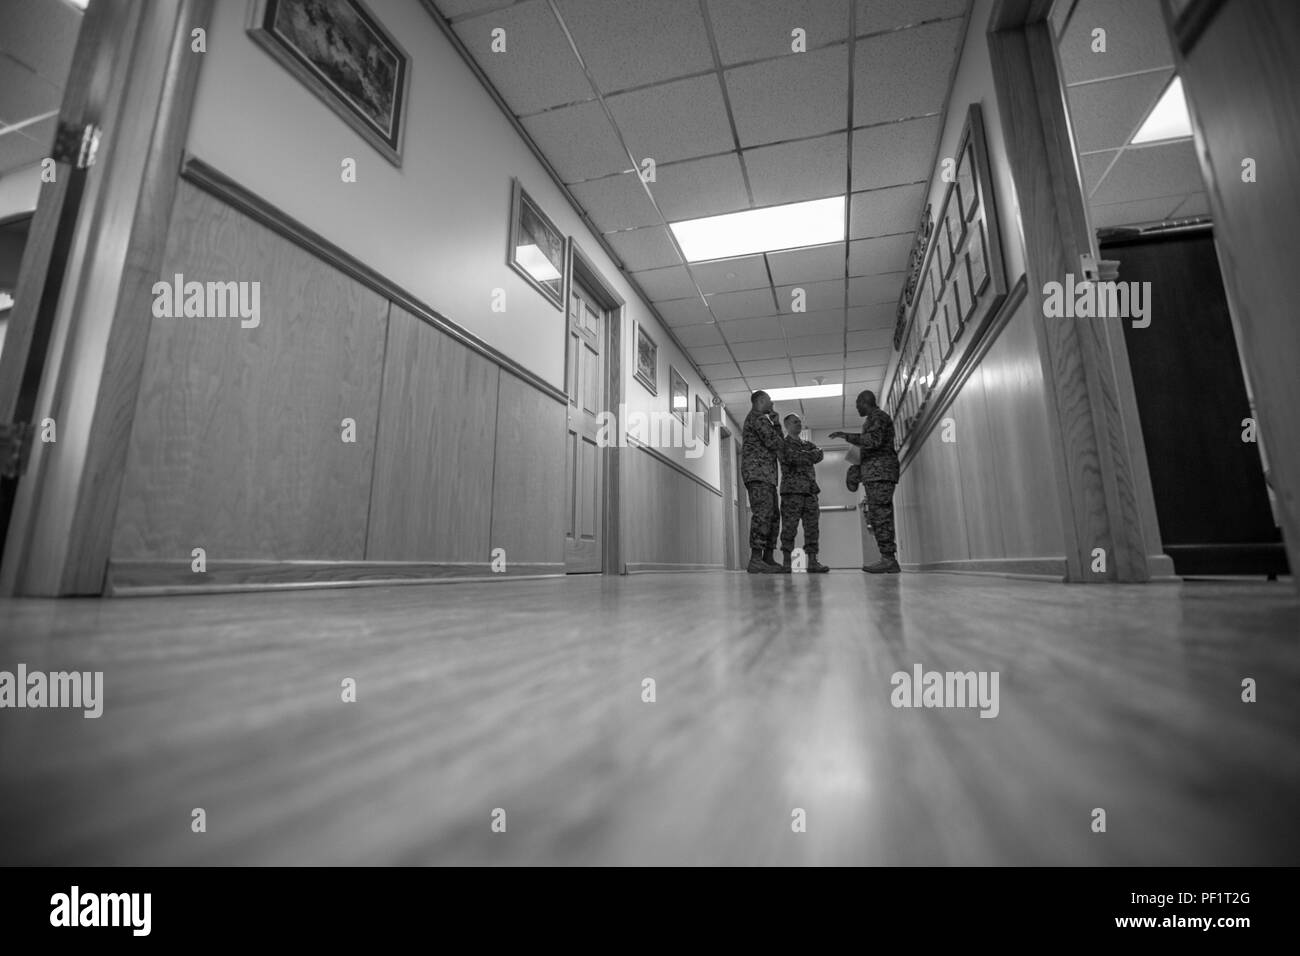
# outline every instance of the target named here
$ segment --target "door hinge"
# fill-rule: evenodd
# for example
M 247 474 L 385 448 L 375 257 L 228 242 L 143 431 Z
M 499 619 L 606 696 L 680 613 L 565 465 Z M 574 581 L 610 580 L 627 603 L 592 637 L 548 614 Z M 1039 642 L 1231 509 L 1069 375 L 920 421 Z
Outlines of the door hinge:
M 36 429 L 31 423 L 5 423 L 0 425 L 0 478 L 19 478 L 25 471 Z
M 94 124 L 76 124 L 60 121 L 57 130 L 52 155 L 56 163 L 70 165 L 78 169 L 86 169 L 94 164 L 101 135 L 101 128 Z

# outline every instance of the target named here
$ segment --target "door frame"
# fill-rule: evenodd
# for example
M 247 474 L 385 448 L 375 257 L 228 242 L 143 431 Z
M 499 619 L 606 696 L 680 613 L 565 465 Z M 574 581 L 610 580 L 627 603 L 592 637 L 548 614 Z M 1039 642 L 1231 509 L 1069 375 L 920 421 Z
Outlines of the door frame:
M 736 536 L 736 527 L 737 515 L 733 496 L 735 492 L 733 454 L 733 433 L 724 423 L 719 428 L 720 445 L 719 450 L 721 487 L 723 492 L 724 534 L 724 566 L 729 570 L 737 570 L 738 560 Z
M 1045 321 L 1041 308 L 1031 308 L 1048 401 L 1048 421 L 1062 520 L 1067 582 L 1137 582 L 1174 578 L 1172 561 L 1163 553 L 1127 351 L 1121 330 L 1101 319 Z M 1070 0 L 995 0 L 987 27 L 987 43 L 1007 158 L 1017 194 L 1025 252 L 1025 271 L 1031 304 L 1046 281 L 1082 271 L 1082 256 L 1099 257 L 1083 190 L 1051 13 L 1054 4 Z M 1106 554 L 1105 572 L 1092 571 L 1097 548 Z
M 86 7 L 58 122 L 80 129 L 90 123 L 102 129 L 93 161 L 80 171 L 60 162 L 55 183 L 43 183 L 20 274 L 0 371 L 0 421 L 55 419 L 57 442 L 33 441 L 24 471 L 13 491 L 0 574 L 0 594 L 43 596 L 103 593 L 116 511 L 145 354 L 152 289 L 161 265 L 202 58 L 191 51 L 191 31 L 208 26 L 214 0 L 181 0 L 166 4 L 135 0 L 97 0 Z M 60 256 L 53 255 L 68 186 L 85 187 Z M 33 386 L 27 344 L 36 333 L 49 338 L 43 355 L 31 355 L 32 372 L 39 377 L 33 408 L 20 407 L 17 395 Z M 99 316 L 96 321 L 81 321 L 87 312 Z
M 568 267 L 565 271 L 568 277 L 564 293 L 564 326 L 565 382 L 569 376 L 568 317 L 568 304 L 573 283 L 581 284 L 607 312 L 603 342 L 605 369 L 601 400 L 602 410 L 615 412 L 619 430 L 623 427 L 620 411 L 624 400 L 623 381 L 622 331 L 627 307 L 626 302 L 604 278 L 595 264 L 576 239 L 570 236 L 567 243 Z M 602 477 L 602 500 L 600 504 L 602 519 L 602 542 L 601 574 L 626 573 L 622 561 L 621 532 L 619 519 L 621 495 L 619 446 L 599 448 Z

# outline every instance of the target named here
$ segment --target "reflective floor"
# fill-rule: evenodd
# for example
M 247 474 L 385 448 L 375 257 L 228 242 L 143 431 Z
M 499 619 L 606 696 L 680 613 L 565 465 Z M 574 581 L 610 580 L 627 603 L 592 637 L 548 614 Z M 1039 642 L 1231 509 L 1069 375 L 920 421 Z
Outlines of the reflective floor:
M 0 863 L 1042 864 L 1300 864 L 1300 604 L 1290 583 L 1074 586 L 941 574 L 877 577 L 839 571 L 828 575 L 663 574 L 169 598 L 0 602 L 0 671 L 104 671 L 103 717 L 52 709 L 0 709 Z M 979 707 L 892 707 L 893 674 L 922 672 L 998 672 L 997 717 L 981 719 Z M 1243 679 L 1256 681 L 1257 703 L 1242 702 Z M 345 679 L 355 680 L 355 702 L 343 701 Z M 206 832 L 194 832 L 195 809 L 203 809 Z

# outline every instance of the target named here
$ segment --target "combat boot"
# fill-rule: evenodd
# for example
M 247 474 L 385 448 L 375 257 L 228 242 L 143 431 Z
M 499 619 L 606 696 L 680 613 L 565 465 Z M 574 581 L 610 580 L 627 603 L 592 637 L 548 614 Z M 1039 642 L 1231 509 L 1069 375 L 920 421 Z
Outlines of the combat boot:
M 882 556 L 881 560 L 872 565 L 864 566 L 862 570 L 868 573 L 877 574 L 895 574 L 900 573 L 901 569 L 895 557 L 891 556 Z
M 760 573 L 773 573 L 779 569 L 779 566 L 764 561 L 762 557 L 762 552 L 758 549 L 751 549 L 751 556 L 746 571 L 751 574 Z
M 830 568 L 822 564 L 818 561 L 815 553 L 808 555 L 807 573 L 828 573 Z
M 782 564 L 780 566 L 779 573 L 786 574 L 792 573 L 792 555 L 790 551 L 784 551 Z
M 779 573 L 781 569 L 781 565 L 775 562 L 773 553 L 774 549 L 770 548 L 762 551 L 761 555 L 761 559 L 769 568 L 769 573 Z

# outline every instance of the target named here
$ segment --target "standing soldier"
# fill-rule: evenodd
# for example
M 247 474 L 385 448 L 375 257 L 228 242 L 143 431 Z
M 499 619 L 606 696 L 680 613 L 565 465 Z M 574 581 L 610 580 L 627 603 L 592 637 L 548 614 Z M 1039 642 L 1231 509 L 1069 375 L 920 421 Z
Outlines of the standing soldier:
M 900 569 L 896 557 L 896 547 L 892 498 L 899 476 L 899 463 L 894 447 L 894 428 L 890 416 L 878 406 L 875 394 L 868 389 L 857 396 L 856 405 L 858 412 L 864 419 L 861 433 L 857 435 L 834 431 L 829 437 L 844 439 L 861 449 L 861 462 L 856 470 L 851 468 L 847 481 L 849 489 L 856 492 L 860 481 L 865 490 L 869 520 L 881 557 L 881 561 L 863 568 L 868 573 L 899 573 Z
M 797 528 L 802 519 L 804 551 L 808 558 L 807 569 L 808 573 L 825 573 L 830 569 L 816 561 L 819 545 L 819 487 L 816 481 L 814 466 L 824 458 L 824 452 L 814 444 L 798 438 L 803 424 L 797 415 L 791 414 L 784 418 L 786 433 L 779 455 L 781 467 L 780 495 L 781 499 L 781 546 L 783 553 L 782 573 L 790 573 L 792 569 L 792 551 Z
M 770 396 L 765 391 L 755 391 L 751 397 L 751 408 L 743 425 L 741 477 L 747 491 L 751 510 L 751 526 L 750 535 L 751 557 L 746 570 L 750 573 L 780 573 L 781 566 L 773 562 L 773 552 L 776 546 L 778 529 L 777 481 L 778 477 L 777 454 L 782 442 Z

